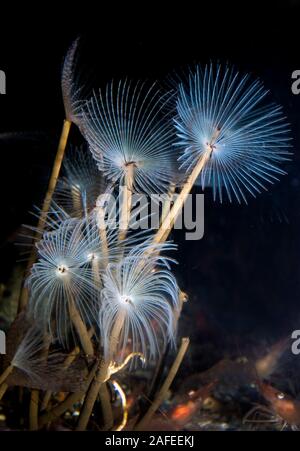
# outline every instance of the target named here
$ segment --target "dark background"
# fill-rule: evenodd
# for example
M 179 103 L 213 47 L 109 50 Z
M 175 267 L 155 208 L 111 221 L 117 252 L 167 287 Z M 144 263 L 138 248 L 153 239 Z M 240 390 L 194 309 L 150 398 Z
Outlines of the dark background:
M 7 73 L 7 94 L 0 97 L 0 142 L 1 251 L 3 268 L 1 272 L 1 282 L 6 283 L 19 256 L 14 245 L 21 224 L 32 220 L 27 212 L 33 205 L 41 202 L 55 153 L 64 114 L 60 89 L 60 71 L 63 57 L 72 40 L 80 34 L 83 38 L 83 52 L 87 67 L 92 67 L 99 86 L 103 86 L 109 78 L 122 76 L 163 79 L 171 70 L 179 70 L 194 63 L 206 63 L 210 61 L 230 62 L 242 71 L 250 72 L 263 80 L 272 93 L 274 100 L 282 104 L 291 124 L 294 147 L 293 161 L 285 166 L 289 174 L 278 184 L 246 206 L 213 203 L 209 191 L 205 197 L 205 237 L 199 242 L 185 242 L 182 233 L 177 232 L 175 238 L 180 244 L 178 273 L 181 285 L 191 296 L 184 313 L 184 320 L 196 338 L 211 337 L 212 340 L 229 342 L 238 347 L 256 340 L 269 343 L 300 328 L 299 305 L 300 245 L 300 221 L 299 208 L 300 192 L 299 129 L 300 97 L 291 93 L 291 75 L 300 65 L 299 1 L 265 2 L 241 2 L 236 6 L 228 4 L 221 6 L 214 2 L 206 5 L 200 2 L 163 3 L 141 2 L 137 5 L 99 4 L 66 5 L 64 12 L 60 6 L 40 4 L 35 7 L 23 9 L 16 5 L 1 15 L 0 40 L 0 68 Z M 71 139 L 75 143 L 79 136 L 72 131 Z

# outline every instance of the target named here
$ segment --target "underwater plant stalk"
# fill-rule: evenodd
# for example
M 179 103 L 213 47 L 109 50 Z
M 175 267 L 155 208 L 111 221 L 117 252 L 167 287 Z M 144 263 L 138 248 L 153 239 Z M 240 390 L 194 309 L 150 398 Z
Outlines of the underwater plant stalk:
M 45 393 L 43 398 L 42 401 L 40 410 L 42 411 L 47 410 L 47 408 L 51 398 L 53 392 L 51 390 L 47 390 Z
M 110 337 L 110 346 L 108 359 L 100 361 L 99 367 L 94 380 L 91 385 L 87 393 L 82 410 L 81 412 L 76 430 L 81 431 L 85 430 L 86 428 L 99 392 L 101 385 L 105 382 L 110 379 L 110 369 L 115 351 L 117 347 L 121 330 L 122 330 L 124 319 L 120 314 L 117 318 Z
M 38 225 L 38 230 L 42 232 L 45 226 L 45 221 L 47 214 L 49 210 L 52 199 L 56 186 L 62 163 L 64 156 L 65 151 L 72 122 L 65 118 L 61 134 L 55 159 L 46 195 L 44 201 Z
M 185 337 L 186 338 L 182 338 L 180 347 L 175 360 L 161 388 L 155 398 L 153 402 L 144 416 L 134 428 L 135 431 L 139 431 L 143 430 L 154 414 L 166 397 L 166 395 L 177 373 L 189 345 L 189 338 Z
M 97 207 L 97 221 L 101 243 L 102 251 L 103 258 L 101 263 L 105 268 L 107 266 L 109 253 L 108 252 L 108 244 L 106 231 L 105 214 L 104 209 L 101 207 Z
M 9 365 L 0 376 L 0 388 L 1 386 L 6 380 L 11 373 L 13 371 L 14 367 L 13 365 Z
M 161 223 L 163 222 L 166 216 L 170 210 L 172 201 L 174 196 L 175 191 L 175 187 L 176 187 L 174 183 L 171 183 L 167 194 L 166 199 L 163 205 L 161 219 Z
M 99 391 L 99 398 L 100 398 L 103 417 L 104 423 L 103 430 L 108 431 L 106 430 L 110 430 L 113 427 L 114 421 L 113 413 L 111 403 L 110 395 L 109 390 L 107 386 L 107 384 L 102 384 Z
M 107 379 L 108 370 L 108 366 L 103 361 L 102 365 L 100 364 L 98 371 L 88 391 L 84 401 L 78 424 L 76 430 L 80 431 L 84 431 L 86 428 L 91 414 L 96 400 L 99 392 L 102 385 Z
M 100 388 L 99 393 L 100 402 L 101 402 L 102 413 L 104 421 L 104 430 L 109 430 L 113 425 L 114 420 L 113 419 L 113 415 L 110 398 L 109 392 L 106 384 L 102 384 Z M 94 258 L 92 261 L 92 269 L 95 282 L 96 286 L 101 290 L 101 278 L 99 268 L 99 260 Z M 102 234 L 103 232 L 106 238 L 106 231 L 102 229 Z M 100 231 L 101 234 L 101 228 Z
M 129 225 L 130 219 L 130 214 L 132 202 L 132 191 L 133 187 L 134 169 L 135 168 L 134 163 L 130 163 L 126 165 L 125 174 L 125 182 L 123 188 L 122 205 L 121 212 L 120 223 L 119 242 L 125 239 Z
M 152 400 L 155 395 L 155 389 L 156 385 L 160 383 L 161 378 L 166 362 L 167 357 L 170 349 L 170 345 L 168 344 L 165 349 L 163 354 L 161 355 L 155 370 L 150 387 L 149 394 L 148 398 Z M 174 329 L 178 328 L 177 327 L 178 321 L 180 317 L 184 303 L 188 301 L 188 297 L 186 293 L 179 289 L 179 304 L 175 310 L 174 319 Z
M 70 293 L 68 305 L 70 318 L 78 334 L 80 341 L 82 347 L 86 355 L 90 356 L 94 356 L 94 350 L 92 342 L 87 329 L 76 307 L 74 300 Z
M 30 405 L 29 412 L 29 429 L 30 431 L 34 431 L 38 430 L 38 415 L 39 395 L 39 391 L 37 390 L 32 390 L 31 393 Z
M 67 370 L 74 361 L 76 357 L 80 354 L 81 348 L 77 345 L 70 353 L 66 358 L 63 364 L 63 370 Z M 53 392 L 51 390 L 47 390 L 43 398 L 41 405 L 41 411 L 46 410 L 47 408 Z M 88 332 L 89 338 L 91 338 L 94 334 L 94 328 L 91 328 Z
M 5 383 L 3 383 L 0 387 L 0 401 L 1 401 L 8 388 L 8 385 Z
M 52 199 L 57 182 L 63 159 L 68 138 L 72 122 L 65 118 L 55 159 L 46 194 L 43 204 L 40 216 L 37 227 L 37 233 L 42 233 L 45 227 L 45 223 Z M 27 287 L 23 286 L 20 297 L 19 301 L 18 312 L 24 309 L 28 302 L 29 293 Z M 33 249 L 29 258 L 27 265 L 27 270 L 26 272 L 30 269 L 34 262 L 36 257 L 35 249 Z
M 180 193 L 176 199 L 173 206 L 162 222 L 160 227 L 155 236 L 153 242 L 156 243 L 161 243 L 165 242 L 173 226 L 175 221 L 183 206 L 196 180 L 208 161 L 210 157 L 213 150 L 212 144 L 211 146 L 208 146 L 207 151 L 204 155 L 200 157 L 197 163 L 189 176 L 184 184 L 182 189 Z
M 101 288 L 101 278 L 99 265 L 99 261 L 97 258 L 93 258 L 92 261 L 92 269 L 93 277 L 95 284 L 95 285 L 99 291 Z
M 179 305 L 177 309 L 176 308 L 175 317 L 175 323 L 176 325 L 178 321 L 181 314 L 182 308 L 183 308 L 183 304 L 187 302 L 188 301 L 188 297 L 186 293 L 181 290 L 179 290 Z
M 57 419 L 69 409 L 73 408 L 73 405 L 80 401 L 85 395 L 85 391 L 79 391 L 81 392 L 72 393 L 61 403 L 54 407 L 53 409 L 41 416 L 39 423 L 39 429 L 48 423 L 49 423 Z M 96 373 L 98 366 L 97 362 L 93 367 L 89 374 L 86 382 L 86 386 L 89 387 Z
M 77 187 L 72 186 L 71 191 L 72 200 L 75 216 L 80 216 L 80 214 L 82 210 L 82 205 L 81 198 L 78 198 L 78 190 L 75 188 Z

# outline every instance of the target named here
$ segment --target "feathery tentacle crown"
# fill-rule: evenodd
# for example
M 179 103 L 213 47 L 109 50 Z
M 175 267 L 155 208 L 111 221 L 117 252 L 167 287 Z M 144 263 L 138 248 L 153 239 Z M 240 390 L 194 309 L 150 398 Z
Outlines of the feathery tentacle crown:
M 212 186 L 214 200 L 217 196 L 222 201 L 224 188 L 231 202 L 234 196 L 239 202 L 246 201 L 246 193 L 254 196 L 266 187 L 266 183 L 272 183 L 277 180 L 277 176 L 286 173 L 278 166 L 281 162 L 288 160 L 290 144 L 289 127 L 283 114 L 281 107 L 266 100 L 268 92 L 259 80 L 251 81 L 249 75 L 241 75 L 233 69 L 227 66 L 223 69 L 218 65 L 211 65 L 205 67 L 203 72 L 199 66 L 194 73 L 190 74 L 188 83 L 179 85 L 177 105 L 178 116 L 175 120 L 175 126 L 177 130 L 178 141 L 175 145 L 183 152 L 179 159 L 181 165 L 188 173 L 201 157 L 210 157 L 200 175 L 202 187 Z
M 65 109 L 66 119 L 74 123 L 81 128 L 81 113 L 82 103 L 84 99 L 84 92 L 87 88 L 83 79 L 82 75 L 79 71 L 78 57 L 79 59 L 78 50 L 80 38 L 77 38 L 70 46 L 64 59 L 61 77 L 61 84 L 64 107 Z
M 107 85 L 104 92 L 99 91 L 99 96 L 95 94 L 86 104 L 84 111 L 84 124 L 85 136 L 90 146 L 91 151 L 98 164 L 99 169 L 110 179 L 123 185 L 129 166 L 133 171 L 133 184 L 132 188 L 136 191 L 150 194 L 160 192 L 165 192 L 168 186 L 173 179 L 176 162 L 176 153 L 172 145 L 174 132 L 169 119 L 164 116 L 162 110 L 166 98 L 162 97 L 154 84 L 149 87 L 144 83 L 133 84 L 127 81 L 121 81 L 117 83 L 112 82 Z
M 158 356 L 163 348 L 162 343 L 174 342 L 176 326 L 176 312 L 178 308 L 178 302 L 179 290 L 176 280 L 169 267 L 169 259 L 158 255 L 159 251 L 176 247 L 167 243 L 160 246 L 155 246 L 148 242 L 135 247 L 123 260 L 116 264 L 110 264 L 103 276 L 104 287 L 101 293 L 101 307 L 99 315 L 99 326 L 105 357 L 111 360 L 122 360 L 126 355 L 126 350 L 130 352 L 141 352 L 145 357 L 146 361 L 150 361 Z M 111 333 L 117 321 L 121 322 L 122 326 L 115 355 L 110 355 Z
M 20 342 L 12 359 L 11 364 L 14 367 L 25 373 L 31 380 L 37 382 L 41 379 L 41 375 L 43 374 L 44 364 L 43 360 L 40 355 L 45 349 L 45 343 L 43 339 L 45 338 L 41 330 L 32 325 L 28 330 L 22 341 Z
M 105 180 L 98 170 L 96 163 L 88 149 L 83 146 L 79 147 L 74 147 L 69 150 L 67 155 L 63 162 L 64 176 L 59 179 L 55 194 L 55 198 L 58 204 L 67 212 L 72 216 L 79 217 L 85 217 L 96 205 L 97 198 L 106 191 L 107 187 Z
M 78 311 L 88 327 L 94 324 L 97 313 L 97 294 L 92 269 L 90 264 L 91 258 L 99 249 L 99 234 L 90 230 L 86 233 L 84 221 L 73 221 L 64 222 L 57 231 L 46 234 L 42 240 L 36 244 L 39 260 L 33 265 L 30 276 L 27 280 L 31 293 L 29 307 L 36 320 L 41 321 L 43 327 L 49 330 L 56 339 L 62 344 L 68 346 L 68 339 L 73 328 L 69 316 L 69 303 L 74 303 Z
M 66 372 L 65 363 L 66 355 L 56 350 L 49 349 L 49 352 L 45 353 L 46 347 L 49 339 L 44 330 L 39 328 L 37 322 L 29 327 L 19 343 L 14 343 L 16 346 L 10 357 L 10 365 L 18 370 L 10 378 L 10 383 L 40 389 L 48 389 L 56 391 L 68 389 L 75 390 L 82 386 L 82 374 L 74 372 L 74 368 L 79 369 L 84 368 L 77 363 Z M 15 321 L 21 321 L 20 317 Z
M 131 251 L 139 242 L 146 240 L 149 235 L 148 231 L 141 231 L 130 236 L 123 241 L 121 247 L 118 239 L 119 227 L 114 214 L 108 214 L 106 221 L 105 238 L 99 231 L 98 212 L 96 207 L 91 213 L 82 219 L 69 219 L 62 222 L 57 229 L 44 233 L 43 239 L 36 243 L 38 254 L 38 260 L 33 266 L 27 281 L 30 291 L 30 310 L 36 320 L 41 321 L 41 326 L 47 330 L 65 346 L 69 345 L 68 338 L 73 331 L 73 327 L 70 321 L 69 308 L 70 304 L 74 302 L 79 313 L 88 328 L 97 323 L 99 304 L 99 291 L 102 287 L 102 273 L 109 263 L 113 264 L 119 261 Z

